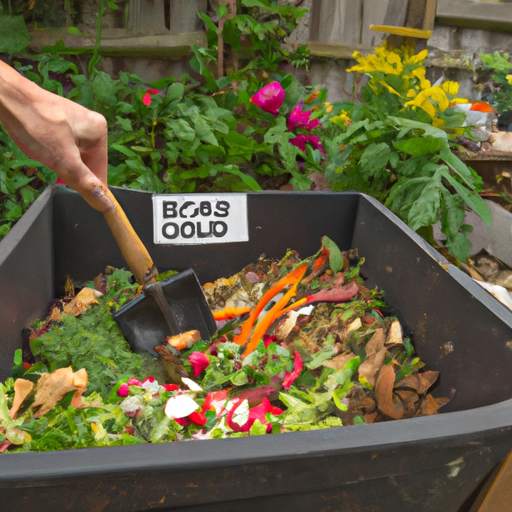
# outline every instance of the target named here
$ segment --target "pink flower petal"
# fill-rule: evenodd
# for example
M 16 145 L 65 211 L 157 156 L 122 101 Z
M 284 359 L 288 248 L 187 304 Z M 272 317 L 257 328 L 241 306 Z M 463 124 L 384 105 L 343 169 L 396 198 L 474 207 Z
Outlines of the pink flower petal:
M 286 374 L 282 384 L 284 389 L 289 389 L 291 385 L 299 376 L 303 368 L 303 362 L 300 355 L 297 351 L 294 351 L 295 360 L 294 361 L 294 370 L 290 373 Z
M 207 356 L 203 353 L 196 351 L 189 356 L 189 360 L 192 366 L 194 375 L 197 378 L 210 364 Z
M 117 392 L 117 395 L 123 398 L 126 398 L 129 394 L 129 387 L 127 383 L 124 383 L 120 385 Z
M 288 130 L 290 131 L 297 127 L 310 131 L 315 128 L 321 126 L 317 118 L 310 121 L 311 111 L 302 111 L 301 105 L 297 105 L 297 106 L 293 108 L 290 114 L 287 125 Z
M 289 141 L 291 144 L 296 146 L 304 152 L 306 151 L 306 144 L 310 145 L 315 149 L 319 149 L 324 155 L 325 153 L 318 137 L 314 135 L 303 135 L 301 134 L 292 139 Z
M 146 92 L 143 97 L 142 100 L 143 104 L 146 106 L 150 106 L 152 101 L 151 96 L 152 95 L 148 92 Z
M 285 97 L 285 92 L 280 83 L 276 81 L 266 85 L 250 98 L 251 102 L 266 112 L 277 115 L 279 107 L 282 105 Z

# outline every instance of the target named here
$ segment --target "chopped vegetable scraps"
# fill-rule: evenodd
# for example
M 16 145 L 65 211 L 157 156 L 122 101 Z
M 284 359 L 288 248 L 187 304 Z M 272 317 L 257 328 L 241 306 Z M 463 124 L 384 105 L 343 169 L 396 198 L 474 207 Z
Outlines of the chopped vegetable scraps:
M 74 285 L 45 321 L 38 322 L 29 336 L 32 357 L 15 356 L 14 375 L 3 384 L 0 396 L 0 452 L 62 449 L 262 435 L 363 424 L 435 414 L 449 399 L 435 398 L 428 392 L 439 375 L 434 371 L 423 371 L 424 366 L 397 318 L 384 315 L 383 291 L 367 288 L 359 272 L 364 262 L 355 249 L 343 252 L 325 236 L 318 253 L 302 260 L 292 249 L 279 261 L 262 258 L 234 275 L 205 285 L 205 294 L 218 323 L 218 331 L 209 343 L 201 339 L 197 330 L 164 339 L 155 349 L 160 358 L 147 360 L 132 352 L 109 314 L 139 292 L 127 272 L 111 269 L 93 280 L 86 292 L 74 296 Z M 101 294 L 90 291 L 101 287 Z M 85 293 L 90 300 L 82 301 Z

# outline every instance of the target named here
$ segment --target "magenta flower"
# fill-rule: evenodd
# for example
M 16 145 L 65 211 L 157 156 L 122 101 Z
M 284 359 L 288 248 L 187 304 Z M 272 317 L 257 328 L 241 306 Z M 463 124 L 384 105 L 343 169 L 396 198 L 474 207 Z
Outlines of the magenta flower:
M 118 396 L 125 398 L 128 396 L 129 392 L 129 386 L 142 386 L 142 384 L 139 380 L 134 377 L 130 377 L 127 382 L 120 385 L 117 392 Z
M 197 377 L 208 367 L 210 363 L 206 355 L 203 353 L 197 351 L 192 353 L 189 357 L 189 361 L 192 365 L 194 376 Z
M 284 389 L 289 389 L 291 385 L 299 376 L 303 368 L 303 362 L 300 355 L 297 351 L 294 351 L 295 360 L 294 361 L 294 370 L 290 373 L 286 374 L 282 384 Z
M 300 134 L 294 138 L 289 141 L 291 144 L 296 146 L 304 152 L 306 152 L 306 144 L 310 145 L 315 149 L 319 149 L 324 155 L 325 153 L 319 139 L 317 135 L 304 135 Z
M 260 405 L 259 405 L 250 409 L 248 415 L 248 419 L 245 424 L 240 425 L 232 419 L 237 409 L 245 400 L 239 400 L 229 411 L 226 418 L 226 423 L 234 432 L 249 432 L 255 421 L 258 420 L 263 424 L 267 426 L 267 433 L 271 432 L 272 426 L 266 419 L 267 412 L 275 416 L 281 415 L 283 411 L 280 408 L 272 406 L 267 397 L 264 397 Z
M 310 131 L 315 128 L 321 126 L 319 122 L 316 118 L 310 121 L 311 111 L 302 111 L 301 105 L 297 105 L 297 106 L 293 108 L 291 112 L 288 120 L 287 127 L 289 131 L 293 130 L 295 128 L 300 128 L 305 130 Z
M 250 98 L 251 102 L 266 112 L 277 115 L 279 107 L 282 105 L 285 97 L 285 92 L 280 83 L 276 81 L 266 85 Z
M 151 95 L 154 95 L 159 93 L 160 91 L 156 89 L 148 89 L 144 95 L 142 99 L 143 104 L 147 106 L 150 106 L 152 101 Z

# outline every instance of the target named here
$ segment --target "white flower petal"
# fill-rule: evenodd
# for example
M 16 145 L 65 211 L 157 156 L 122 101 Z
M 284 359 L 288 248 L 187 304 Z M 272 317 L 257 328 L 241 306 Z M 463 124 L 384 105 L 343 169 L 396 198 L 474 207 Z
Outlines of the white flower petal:
M 169 398 L 165 405 L 164 411 L 167 416 L 171 418 L 183 418 L 188 416 L 200 407 L 193 399 L 190 395 L 186 394 L 182 394 Z
M 182 377 L 182 383 L 186 385 L 189 389 L 191 391 L 197 392 L 201 392 L 202 388 L 194 381 L 193 380 L 186 377 Z

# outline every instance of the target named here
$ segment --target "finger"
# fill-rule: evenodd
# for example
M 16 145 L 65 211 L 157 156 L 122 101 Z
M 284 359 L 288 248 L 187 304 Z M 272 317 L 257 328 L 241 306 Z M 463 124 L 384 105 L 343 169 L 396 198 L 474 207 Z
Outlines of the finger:
M 66 165 L 64 163 L 61 168 L 55 171 L 62 178 L 69 187 L 75 190 L 95 209 L 103 213 L 114 208 L 115 206 L 106 194 L 107 188 L 106 184 L 101 181 L 82 161 L 79 156 Z
M 107 150 L 108 128 L 106 120 L 101 114 L 91 111 L 85 111 L 78 117 L 78 121 L 72 123 L 72 129 L 83 163 L 107 186 L 107 172 L 108 154 Z

